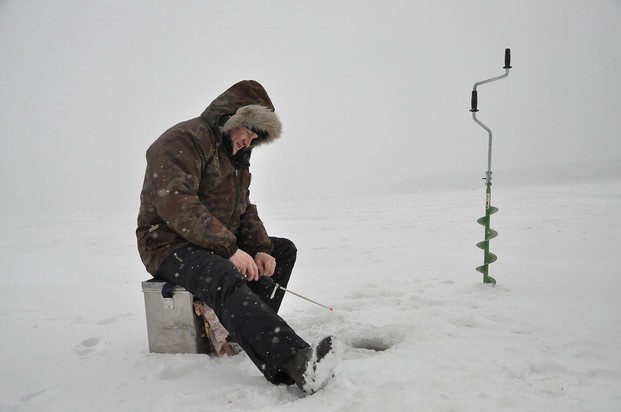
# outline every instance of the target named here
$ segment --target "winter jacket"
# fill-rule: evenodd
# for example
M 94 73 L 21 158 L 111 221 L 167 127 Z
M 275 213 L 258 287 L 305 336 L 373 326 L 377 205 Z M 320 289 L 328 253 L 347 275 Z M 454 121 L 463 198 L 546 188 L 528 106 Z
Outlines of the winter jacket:
M 252 148 L 272 141 L 280 136 L 281 125 L 270 99 L 263 87 L 257 82 L 248 80 L 237 83 L 214 100 L 199 117 L 179 123 L 162 134 L 147 150 L 147 166 L 142 191 L 140 197 L 141 202 L 136 233 L 139 253 L 148 272 L 155 276 L 162 261 L 173 252 L 189 244 L 200 246 L 228 259 L 240 248 L 252 256 L 259 252 L 271 253 L 273 246 L 259 217 L 256 206 L 249 202 L 249 188 L 251 177 L 249 163 Z M 228 132 L 236 127 L 246 127 L 256 132 L 260 137 L 254 140 L 250 148 L 240 150 L 233 157 Z

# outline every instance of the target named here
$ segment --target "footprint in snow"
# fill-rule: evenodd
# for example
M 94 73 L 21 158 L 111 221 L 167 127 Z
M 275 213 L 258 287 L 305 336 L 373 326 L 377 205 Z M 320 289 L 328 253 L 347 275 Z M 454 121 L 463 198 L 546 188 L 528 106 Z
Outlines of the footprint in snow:
M 102 341 L 102 337 L 92 337 L 87 339 L 82 340 L 79 345 L 76 346 L 75 351 L 81 358 L 88 358 L 93 356 L 100 352 L 100 349 L 98 348 Z
M 112 318 L 108 318 L 101 320 L 96 323 L 98 325 L 108 325 L 114 323 L 119 319 L 113 317 Z
M 116 316 L 111 317 L 103 319 L 97 322 L 95 323 L 100 326 L 104 325 L 108 325 L 121 321 L 125 319 L 130 319 L 134 316 L 133 315 L 132 313 L 125 313 L 123 314 L 119 314 Z
M 26 393 L 20 397 L 19 401 L 22 402 L 28 402 L 34 398 L 48 391 L 47 389 L 42 389 L 42 390 L 30 392 Z

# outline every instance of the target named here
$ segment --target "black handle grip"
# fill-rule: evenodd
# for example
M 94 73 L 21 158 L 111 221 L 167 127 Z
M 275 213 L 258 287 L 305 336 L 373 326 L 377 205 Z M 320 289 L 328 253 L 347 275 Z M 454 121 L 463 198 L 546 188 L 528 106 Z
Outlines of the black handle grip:
M 471 108 L 470 112 L 478 112 L 477 106 L 478 104 L 478 98 L 477 91 L 475 90 L 472 91 L 471 104 Z
M 505 66 L 502 68 L 507 69 L 508 69 L 512 68 L 511 63 L 511 58 L 510 49 L 506 48 L 508 49 L 505 49 L 505 59 L 504 57 L 505 62 Z

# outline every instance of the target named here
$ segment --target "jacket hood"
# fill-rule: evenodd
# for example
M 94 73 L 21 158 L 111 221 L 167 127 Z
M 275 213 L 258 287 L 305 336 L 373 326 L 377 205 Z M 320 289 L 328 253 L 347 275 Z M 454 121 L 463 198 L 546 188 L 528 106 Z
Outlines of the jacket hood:
M 201 115 L 208 123 L 220 128 L 222 133 L 227 134 L 236 127 L 243 127 L 253 130 L 262 138 L 256 140 L 253 146 L 270 143 L 280 137 L 282 130 L 282 124 L 274 111 L 275 109 L 265 89 L 257 82 L 253 80 L 244 80 L 233 85 L 214 100 Z

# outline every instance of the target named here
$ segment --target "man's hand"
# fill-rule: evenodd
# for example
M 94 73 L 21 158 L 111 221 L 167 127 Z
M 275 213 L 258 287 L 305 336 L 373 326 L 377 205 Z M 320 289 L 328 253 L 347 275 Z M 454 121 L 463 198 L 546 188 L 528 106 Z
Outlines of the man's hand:
M 257 265 L 259 276 L 266 276 L 270 277 L 275 273 L 276 263 L 275 258 L 268 254 L 263 252 L 260 252 L 255 255 L 254 261 Z
M 245 276 L 247 280 L 258 280 L 260 276 L 259 273 L 259 269 L 257 265 L 250 255 L 239 248 L 229 259 L 234 265 L 241 274 Z

